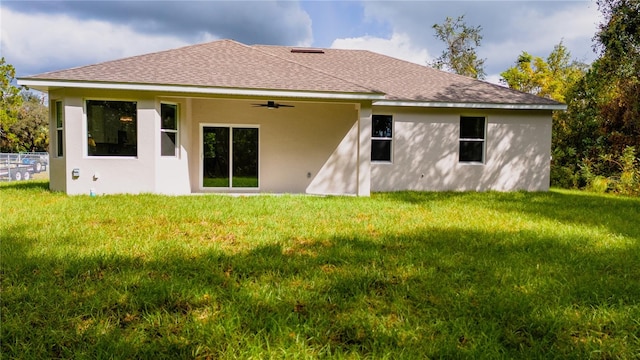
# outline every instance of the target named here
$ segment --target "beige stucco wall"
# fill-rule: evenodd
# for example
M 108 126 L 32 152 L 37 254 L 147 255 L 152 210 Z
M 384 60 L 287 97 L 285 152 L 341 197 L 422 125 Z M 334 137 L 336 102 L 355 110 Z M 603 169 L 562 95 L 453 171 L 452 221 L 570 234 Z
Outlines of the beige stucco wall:
M 142 193 L 187 194 L 214 190 L 202 188 L 202 126 L 246 125 L 259 127 L 259 189 L 229 189 L 230 192 L 292 193 L 369 195 L 370 191 L 422 190 L 431 191 L 454 190 L 522 190 L 542 191 L 548 189 L 551 140 L 551 111 L 470 110 L 446 109 L 415 109 L 403 107 L 372 107 L 366 103 L 314 102 L 302 99 L 278 100 L 296 107 L 273 109 L 252 106 L 267 100 L 226 99 L 141 92 L 76 89 L 50 91 L 50 99 L 64 102 L 65 155 L 61 158 L 52 157 L 50 167 L 51 189 L 74 194 L 89 194 L 91 188 L 98 194 L 119 193 Z M 138 101 L 137 157 L 87 157 L 85 99 Z M 460 115 L 487 117 L 485 164 L 462 164 L 458 161 Z M 392 114 L 394 119 L 393 163 L 370 163 L 371 114 Z M 160 157 L 160 102 L 177 103 L 180 109 L 178 157 Z M 50 124 L 51 138 L 55 139 L 55 124 Z M 74 168 L 80 169 L 80 176 L 76 178 L 71 175 Z
M 89 194 L 92 188 L 97 194 L 120 193 L 134 193 L 155 192 L 155 172 L 157 160 L 154 150 L 159 136 L 147 136 L 143 134 L 155 134 L 159 126 L 156 109 L 156 98 L 148 94 L 93 90 L 67 89 L 59 92 L 54 91 L 49 94 L 52 99 L 59 98 L 63 100 L 65 109 L 64 127 L 65 139 L 65 148 L 64 157 L 52 162 L 51 171 L 52 180 L 51 189 L 65 191 L 69 194 Z M 110 100 L 120 100 L 137 101 L 138 114 L 137 123 L 137 157 L 87 157 L 87 143 L 86 139 L 87 127 L 84 105 L 85 99 Z M 77 177 L 71 176 L 73 169 L 79 169 L 81 175 Z
M 224 125 L 247 125 L 259 127 L 259 190 L 243 189 L 230 189 L 233 192 L 294 193 L 327 194 L 357 194 L 358 188 L 357 168 L 358 150 L 358 109 L 355 104 L 333 103 L 313 103 L 302 101 L 279 101 L 296 107 L 290 108 L 269 109 L 262 107 L 256 107 L 252 105 L 266 100 L 193 99 L 191 138 L 197 140 L 192 142 L 191 152 L 197 152 L 198 156 L 192 157 L 190 163 L 191 188 L 193 192 L 209 191 L 201 188 L 201 130 L 203 125 L 211 126 Z
M 64 91 L 59 91 L 54 93 L 53 92 L 49 94 L 50 105 L 49 110 L 49 114 L 51 121 L 49 121 L 49 170 L 49 175 L 50 189 L 54 191 L 66 191 L 66 162 L 64 156 L 60 157 L 57 156 L 57 135 L 55 107 L 55 101 L 62 101 L 63 111 L 63 128 L 64 130 L 64 117 L 66 117 L 66 107 L 64 107 Z M 67 131 L 63 131 L 63 140 L 66 144 Z M 68 110 L 73 111 L 72 107 Z
M 260 167 L 260 189 L 229 189 L 230 192 L 305 193 L 316 194 L 358 194 L 358 139 L 360 107 L 353 103 L 313 103 L 306 101 L 283 101 L 296 107 L 271 110 L 251 105 L 267 100 L 210 99 L 149 93 L 99 90 L 66 89 L 49 93 L 51 98 L 63 100 L 65 108 L 65 155 L 61 158 L 52 158 L 50 188 L 72 194 L 89 194 L 92 188 L 96 194 L 127 193 L 140 193 L 183 194 L 212 191 L 201 187 L 201 130 L 203 125 L 247 125 L 259 127 Z M 87 132 L 85 103 L 86 99 L 136 101 L 138 110 L 137 127 L 137 157 L 87 157 Z M 178 104 L 180 111 L 178 157 L 160 157 L 160 106 L 162 102 Z M 72 169 L 80 169 L 80 177 L 72 177 Z M 52 124 L 50 135 L 55 138 L 55 128 Z
M 156 162 L 155 173 L 155 188 L 154 192 L 164 194 L 175 195 L 188 194 L 191 192 L 190 180 L 191 173 L 189 169 L 189 161 L 192 157 L 197 159 L 197 151 L 193 150 L 192 142 L 194 141 L 191 135 L 192 120 L 190 115 L 191 103 L 190 99 L 175 97 L 158 97 L 156 104 L 156 111 L 154 123 L 154 134 L 158 134 L 153 143 Z M 160 156 L 161 152 L 161 146 L 159 135 L 161 130 L 160 113 L 160 104 L 164 102 L 178 105 L 179 112 L 178 117 L 178 150 L 175 157 L 166 157 Z M 148 134 L 142 135 L 150 137 Z
M 394 122 L 393 163 L 372 163 L 372 191 L 421 190 L 437 191 L 452 190 L 474 190 L 478 191 L 493 190 L 505 191 L 514 190 L 544 191 L 549 189 L 549 176 L 551 137 L 551 111 L 468 110 L 444 109 L 443 110 L 399 108 L 374 108 L 374 114 L 392 114 Z M 485 116 L 487 121 L 486 136 L 486 154 L 484 164 L 464 164 L 458 162 L 459 136 L 459 123 L 461 115 L 468 116 Z

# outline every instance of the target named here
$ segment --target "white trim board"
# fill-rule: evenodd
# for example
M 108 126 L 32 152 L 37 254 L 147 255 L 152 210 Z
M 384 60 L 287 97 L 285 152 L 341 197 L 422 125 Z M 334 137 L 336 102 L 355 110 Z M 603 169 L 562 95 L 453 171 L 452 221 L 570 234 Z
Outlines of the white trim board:
M 23 78 L 16 80 L 18 84 L 33 88 L 37 90 L 46 91 L 50 88 L 76 88 L 99 89 L 146 91 L 184 93 L 219 95 L 246 96 L 278 97 L 297 98 L 328 99 L 355 100 L 383 100 L 386 95 L 375 93 L 354 93 L 324 92 L 285 90 L 257 89 L 233 88 L 169 85 L 125 83 L 110 83 L 94 82 L 72 81 L 29 79 Z
M 465 103 L 443 102 L 422 102 L 404 101 L 382 100 L 380 101 L 374 101 L 372 106 L 386 106 L 409 107 L 419 107 L 442 108 L 457 108 L 480 109 L 496 109 L 519 110 L 567 110 L 567 104 L 526 104 L 486 103 Z
M 567 110 L 567 104 L 541 104 L 495 103 L 441 102 L 394 100 L 385 100 L 385 94 L 377 93 L 348 93 L 261 89 L 231 88 L 212 87 L 148 84 L 92 82 L 77 81 L 47 80 L 22 78 L 17 80 L 18 84 L 46 92 L 50 88 L 62 88 L 66 87 L 75 88 L 147 91 L 217 95 L 293 98 L 337 100 L 371 100 L 374 106 L 418 107 L 437 108 L 499 109 L 516 110 Z

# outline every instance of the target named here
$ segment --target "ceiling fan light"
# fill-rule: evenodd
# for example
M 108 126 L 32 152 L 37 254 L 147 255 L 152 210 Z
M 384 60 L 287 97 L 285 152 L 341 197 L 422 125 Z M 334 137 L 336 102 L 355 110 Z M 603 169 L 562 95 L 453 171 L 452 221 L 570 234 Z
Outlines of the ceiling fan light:
M 281 104 L 277 103 L 274 101 L 267 101 L 266 103 L 260 104 L 251 104 L 255 107 L 265 107 L 268 109 L 277 109 L 281 107 L 294 107 L 293 105 Z

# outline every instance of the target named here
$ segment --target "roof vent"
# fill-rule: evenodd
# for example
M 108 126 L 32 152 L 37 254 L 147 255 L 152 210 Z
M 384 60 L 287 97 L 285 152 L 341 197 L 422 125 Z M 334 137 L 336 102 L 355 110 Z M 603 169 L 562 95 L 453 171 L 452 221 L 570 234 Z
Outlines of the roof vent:
M 325 53 L 323 49 L 315 48 L 292 48 L 291 51 L 291 53 L 298 53 L 317 54 L 323 54 Z

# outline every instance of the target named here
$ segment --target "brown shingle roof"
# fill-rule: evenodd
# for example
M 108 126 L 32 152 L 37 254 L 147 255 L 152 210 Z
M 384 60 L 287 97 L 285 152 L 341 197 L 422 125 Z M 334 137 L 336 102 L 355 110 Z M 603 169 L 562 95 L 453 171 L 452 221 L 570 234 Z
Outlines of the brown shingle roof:
M 36 75 L 24 79 L 36 79 L 120 83 L 151 84 L 254 89 L 276 89 L 280 90 L 370 93 L 371 90 L 356 84 L 258 50 L 252 47 L 230 40 L 221 40 L 212 42 L 132 57 L 86 66 Z
M 364 50 L 323 49 L 319 51 L 292 52 L 292 47 L 259 45 L 249 46 L 230 40 L 221 40 L 212 42 L 70 69 L 46 73 L 23 78 L 30 80 L 52 80 L 212 87 L 350 93 L 383 93 L 388 100 L 454 103 L 471 103 L 557 105 L 555 101 L 516 91 L 485 82 L 445 72 Z

